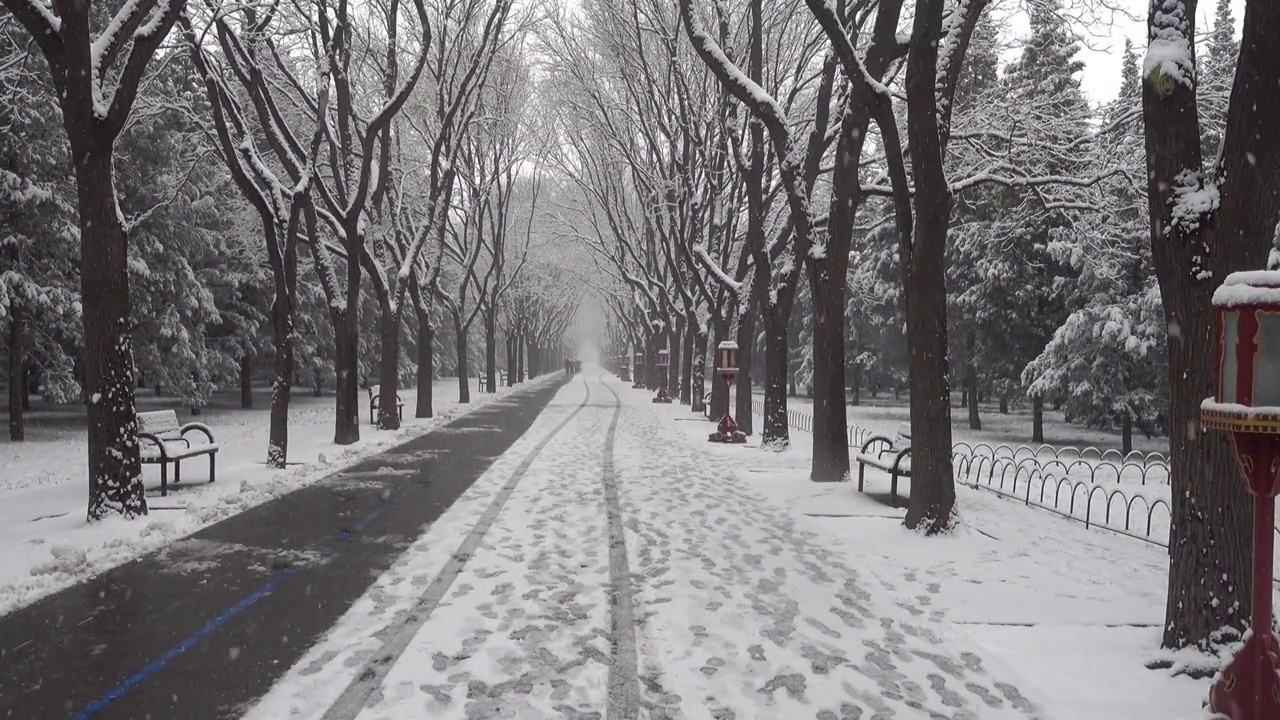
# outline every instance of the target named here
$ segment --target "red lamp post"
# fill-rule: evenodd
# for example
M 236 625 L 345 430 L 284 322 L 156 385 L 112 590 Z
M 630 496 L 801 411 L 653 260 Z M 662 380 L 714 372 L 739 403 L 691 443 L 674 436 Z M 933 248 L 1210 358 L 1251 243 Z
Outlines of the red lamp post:
M 657 365 L 660 383 L 659 389 L 656 396 L 652 401 L 654 403 L 671 404 L 672 400 L 668 392 L 667 384 L 669 376 L 669 350 L 663 349 L 658 351 L 657 356 Z
M 632 373 L 634 381 L 632 389 L 643 389 L 644 385 L 642 375 L 642 369 L 644 360 L 642 352 L 636 351 L 633 355 L 633 371 Z
M 1230 431 L 1238 467 L 1255 501 L 1253 543 L 1251 628 L 1240 651 L 1222 670 L 1210 690 L 1210 709 L 1234 720 L 1273 720 L 1280 717 L 1280 640 L 1272 631 L 1275 498 L 1280 491 L 1280 271 L 1258 271 L 1231 274 L 1213 296 L 1219 333 L 1219 380 L 1216 397 L 1202 402 L 1202 423 L 1205 428 Z
M 737 346 L 736 342 L 730 341 L 725 341 L 720 343 L 717 349 L 717 364 L 720 375 L 726 386 L 726 401 L 724 414 L 718 423 L 716 432 L 710 434 L 708 440 L 712 442 L 739 444 L 747 442 L 745 434 L 739 431 L 737 424 L 731 414 L 732 405 L 729 401 L 732 391 L 733 381 L 738 371 L 736 360 Z

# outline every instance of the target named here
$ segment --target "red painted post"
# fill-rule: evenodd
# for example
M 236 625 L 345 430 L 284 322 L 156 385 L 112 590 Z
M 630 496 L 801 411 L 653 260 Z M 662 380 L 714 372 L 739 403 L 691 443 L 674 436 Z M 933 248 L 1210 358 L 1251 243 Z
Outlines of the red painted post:
M 1218 320 L 1219 370 L 1216 396 L 1202 403 L 1202 425 L 1207 429 L 1231 431 L 1237 465 L 1255 502 L 1252 558 L 1251 627 L 1235 657 L 1220 672 L 1210 689 L 1210 709 L 1233 720 L 1275 720 L 1280 717 L 1280 639 L 1273 633 L 1273 606 L 1275 497 L 1280 490 L 1280 386 L 1274 381 L 1280 345 L 1280 272 L 1251 272 L 1232 274 L 1212 297 Z
M 723 341 L 717 349 L 717 361 L 722 379 L 725 383 L 727 392 L 726 397 L 725 413 L 717 424 L 717 431 L 709 435 L 708 442 L 736 444 L 746 443 L 746 435 L 739 431 L 736 423 L 731 414 L 733 381 L 737 373 L 736 357 L 737 345 L 732 341 Z

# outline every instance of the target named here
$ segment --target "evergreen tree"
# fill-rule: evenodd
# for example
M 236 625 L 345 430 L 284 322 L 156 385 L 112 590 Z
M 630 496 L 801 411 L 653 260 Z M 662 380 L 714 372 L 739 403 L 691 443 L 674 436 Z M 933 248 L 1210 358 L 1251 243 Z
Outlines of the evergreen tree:
M 1132 448 L 1132 430 L 1135 425 L 1147 435 L 1163 430 L 1168 406 L 1164 351 L 1166 332 L 1147 239 L 1146 195 L 1128 179 L 1141 176 L 1145 168 L 1145 151 L 1141 123 L 1141 88 L 1137 57 L 1131 42 L 1126 39 L 1119 96 L 1104 109 L 1103 122 L 1095 139 L 1093 163 L 1098 167 L 1119 167 L 1127 172 L 1101 182 L 1098 205 L 1077 224 L 1083 229 L 1073 241 L 1056 246 L 1058 260 L 1080 274 L 1071 291 L 1070 306 L 1075 308 L 1037 358 L 1025 368 L 1022 379 L 1032 392 L 1062 406 L 1069 419 L 1095 428 L 1119 428 L 1125 453 Z
M 1077 226 L 1062 203 L 1047 202 L 1044 193 L 1032 188 L 999 186 L 959 203 L 961 227 L 952 233 L 953 270 L 951 276 L 954 306 L 972 334 L 956 344 L 955 353 L 967 353 L 969 366 L 963 368 L 971 385 L 977 386 L 976 375 L 981 372 L 996 397 L 1015 399 L 1023 392 L 1022 371 L 1043 349 L 1070 311 L 1071 287 L 1079 271 L 1063 261 L 1063 247 L 1078 243 Z M 1087 157 L 1092 150 L 1091 113 L 1077 77 L 1083 68 L 1078 44 L 1064 18 L 1059 0 L 1034 4 L 1029 11 L 1031 33 L 1018 60 L 1011 64 L 997 88 L 983 101 L 976 103 L 972 123 L 979 128 L 1000 128 L 1008 145 L 985 148 L 984 166 L 996 159 L 1022 177 L 1082 176 L 1092 170 Z M 1041 398 L 1032 396 L 1035 422 L 1031 439 L 1042 441 Z M 976 408 L 971 408 L 970 423 L 977 427 Z

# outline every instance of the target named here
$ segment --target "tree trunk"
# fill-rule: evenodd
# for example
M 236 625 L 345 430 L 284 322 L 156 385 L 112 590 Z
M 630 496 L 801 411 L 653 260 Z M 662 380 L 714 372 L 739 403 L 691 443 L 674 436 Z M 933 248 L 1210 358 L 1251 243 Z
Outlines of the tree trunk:
M 775 308 L 768 308 L 764 316 L 765 334 L 765 373 L 764 406 L 761 447 L 776 450 L 785 450 L 790 446 L 787 395 L 789 370 L 788 355 L 787 314 Z
M 119 216 L 114 188 L 111 143 L 104 147 L 77 154 L 75 159 L 81 238 L 81 275 L 84 346 L 82 356 L 88 405 L 88 458 L 90 495 L 87 515 L 90 520 L 100 519 L 114 511 L 131 518 L 148 513 L 141 473 L 135 411 L 128 267 L 128 238 Z
M 459 403 L 470 403 L 469 370 L 467 333 L 459 313 L 452 313 L 455 332 L 457 360 L 457 368 L 459 387 Z
M 358 326 L 356 320 L 358 313 L 358 304 L 349 301 L 345 309 L 333 312 L 335 335 L 335 380 L 336 414 L 334 444 L 347 445 L 357 442 L 360 438 L 359 421 Z
M 417 356 L 418 364 L 416 376 L 417 397 L 415 407 L 415 418 L 433 418 L 434 341 L 435 329 L 429 312 L 418 312 L 418 325 Z
M 696 413 L 702 413 L 706 411 L 705 395 L 707 343 L 708 339 L 706 326 L 702 324 L 697 324 L 693 340 L 693 354 L 691 367 L 690 396 L 690 409 Z
M 852 368 L 851 373 L 851 386 L 849 389 L 849 404 L 852 406 L 860 406 L 861 402 L 860 392 L 860 388 L 862 380 L 862 369 L 860 364 L 855 363 Z
M 738 347 L 737 360 L 739 371 L 735 381 L 736 398 L 734 411 L 739 431 L 749 436 L 754 434 L 752 405 L 753 393 L 753 355 L 755 335 L 755 303 L 740 313 L 736 337 Z
M 1216 212 L 1184 218 L 1174 217 L 1175 209 L 1187 210 L 1182 193 L 1197 191 L 1203 163 L 1195 86 L 1154 68 L 1143 84 L 1150 231 L 1153 257 L 1169 331 L 1167 345 L 1170 392 L 1172 526 L 1170 532 L 1170 568 L 1163 642 L 1166 647 L 1207 646 L 1231 640 L 1222 630 L 1243 630 L 1250 614 L 1252 505 L 1237 472 L 1228 432 L 1205 432 L 1200 423 L 1200 401 L 1216 392 L 1217 338 L 1211 294 L 1231 271 L 1263 268 L 1280 211 L 1280 149 L 1273 140 L 1280 134 L 1280 93 L 1274 71 L 1280 64 L 1280 3 L 1248 0 L 1236 72 L 1215 172 Z M 1195 47 L 1195 4 L 1152 3 L 1148 19 L 1149 35 Z M 1179 66 L 1176 71 L 1194 77 L 1192 69 Z
M 296 239 L 288 242 L 283 255 L 283 277 L 276 280 L 275 296 L 272 307 L 273 342 L 275 347 L 274 374 L 270 407 L 270 423 L 267 463 L 269 467 L 282 468 L 286 467 L 288 452 L 288 421 L 292 386 L 295 376 L 294 333 L 294 322 L 296 303 L 297 259 Z M 315 372 L 316 397 L 320 396 L 320 375 L 318 367 Z
M 482 311 L 482 319 L 484 330 L 485 354 L 485 369 L 486 387 L 490 393 L 496 392 L 497 384 L 496 349 L 496 311 Z
M 694 354 L 696 350 L 695 337 L 697 333 L 697 324 L 696 317 L 690 317 L 684 324 L 684 331 L 681 341 L 683 348 L 681 359 L 680 394 L 679 403 L 692 406 L 693 401 L 693 377 Z
M 910 381 L 910 411 L 912 435 L 912 471 L 910 501 L 905 521 L 906 526 L 933 535 L 950 529 L 955 503 L 955 487 L 952 469 L 951 411 L 947 361 L 947 317 L 945 275 L 945 254 L 952 198 L 943 165 L 936 92 L 938 41 L 943 15 L 943 0 L 921 0 L 916 8 L 907 67 L 908 128 L 911 168 L 915 187 L 913 236 L 899 238 L 912 243 L 905 253 L 906 303 Z
M 379 374 L 379 404 L 377 416 L 377 428 L 385 430 L 396 430 L 400 428 L 401 422 L 398 404 L 399 374 L 400 332 L 402 320 L 402 312 L 399 306 L 393 309 L 381 303 L 379 324 L 381 351 Z
M 506 363 L 507 387 L 514 387 L 517 381 L 517 360 L 516 356 L 518 343 L 518 337 L 513 333 L 507 336 L 506 341 Z
M 25 354 L 25 310 L 19 302 L 12 302 L 9 308 L 10 319 L 9 324 L 8 389 L 8 414 L 10 440 L 16 442 L 25 440 L 24 408 L 26 397 L 26 381 L 24 369 Z M 16 257 L 16 246 L 12 253 Z
M 1132 416 L 1128 411 L 1122 412 L 1121 423 L 1122 445 L 1122 451 L 1126 456 L 1133 451 L 1132 424 Z
M 652 332 L 647 335 L 644 347 L 645 385 L 646 389 L 653 391 L 657 391 L 661 384 L 661 380 L 657 371 L 656 365 L 659 336 Z
M 1009 404 L 1007 395 L 1001 395 L 999 402 L 999 412 L 1002 414 L 1008 414 L 1009 410 Z
M 1043 399 L 1038 396 L 1032 396 L 1032 403 L 1033 427 L 1032 438 L 1032 442 L 1037 443 L 1044 443 L 1043 416 Z
M 978 401 L 978 377 L 976 365 L 974 361 L 975 340 L 973 331 L 968 331 L 966 339 L 965 370 L 966 376 L 965 382 L 968 398 L 968 411 L 969 429 L 974 430 L 982 430 Z
M 679 391 L 683 340 L 684 336 L 683 329 L 683 319 L 676 324 L 676 329 L 668 334 L 669 362 L 666 379 L 668 395 L 674 398 Z
M 527 342 L 522 330 L 516 337 L 516 358 L 518 382 L 523 383 L 525 380 L 526 374 L 525 355 Z
M 718 358 L 718 347 L 728 335 L 728 328 L 722 324 L 713 322 L 713 356 L 713 366 L 711 374 L 711 420 L 716 421 L 723 416 L 727 407 L 728 397 L 727 389 L 719 377 Z
M 847 264 L 832 260 L 818 264 L 811 272 L 811 297 L 813 317 L 813 393 L 814 399 L 812 480 L 820 482 L 837 482 L 848 478 L 849 456 L 846 408 L 844 402 L 844 288 L 847 280 L 842 272 L 837 278 L 831 274 L 843 270 Z
M 247 351 L 242 354 L 240 361 L 239 373 L 240 387 L 240 404 L 242 409 L 249 409 L 253 408 L 252 381 L 253 361 L 251 356 Z

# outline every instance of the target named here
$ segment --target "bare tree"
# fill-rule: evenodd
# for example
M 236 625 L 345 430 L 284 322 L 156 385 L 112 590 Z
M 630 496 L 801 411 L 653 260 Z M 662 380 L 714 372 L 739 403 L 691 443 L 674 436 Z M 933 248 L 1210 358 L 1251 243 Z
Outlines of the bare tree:
M 323 127 L 317 123 L 304 155 L 294 155 L 280 142 L 275 149 L 292 181 L 285 183 L 259 149 L 256 138 L 261 133 L 279 136 L 281 130 L 269 108 L 280 105 L 264 67 L 258 62 L 264 53 L 277 58 L 268 30 L 278 17 L 273 11 L 259 15 L 249 7 L 227 10 L 213 6 L 210 21 L 227 68 L 243 90 L 234 93 L 222 65 L 215 65 L 200 40 L 207 30 L 197 31 L 187 14 L 179 20 L 197 71 L 203 80 L 212 115 L 212 137 L 237 188 L 259 216 L 273 282 L 271 321 L 275 352 L 267 462 L 268 466 L 285 468 L 288 451 L 288 416 L 294 373 L 294 345 L 298 292 L 298 247 L 303 235 L 303 211 L 309 207 L 309 187 L 314 171 L 314 160 L 322 139 Z M 325 116 L 328 102 L 328 74 L 322 67 L 318 74 L 317 117 Z M 249 96 L 256 118 L 242 106 L 241 97 Z M 233 28 L 230 19 L 242 15 L 240 30 Z
M 127 0 L 97 32 L 90 6 L 66 0 L 4 0 L 4 5 L 31 35 L 45 58 L 57 90 L 76 177 L 81 237 L 81 284 L 84 331 L 84 389 L 89 401 L 88 459 L 89 477 L 88 519 L 95 520 L 115 511 L 131 518 L 147 513 L 141 475 L 134 401 L 135 384 L 130 329 L 130 304 L 127 260 L 131 225 L 117 205 L 113 164 L 115 142 L 129 118 L 147 67 L 185 6 L 185 0 Z

